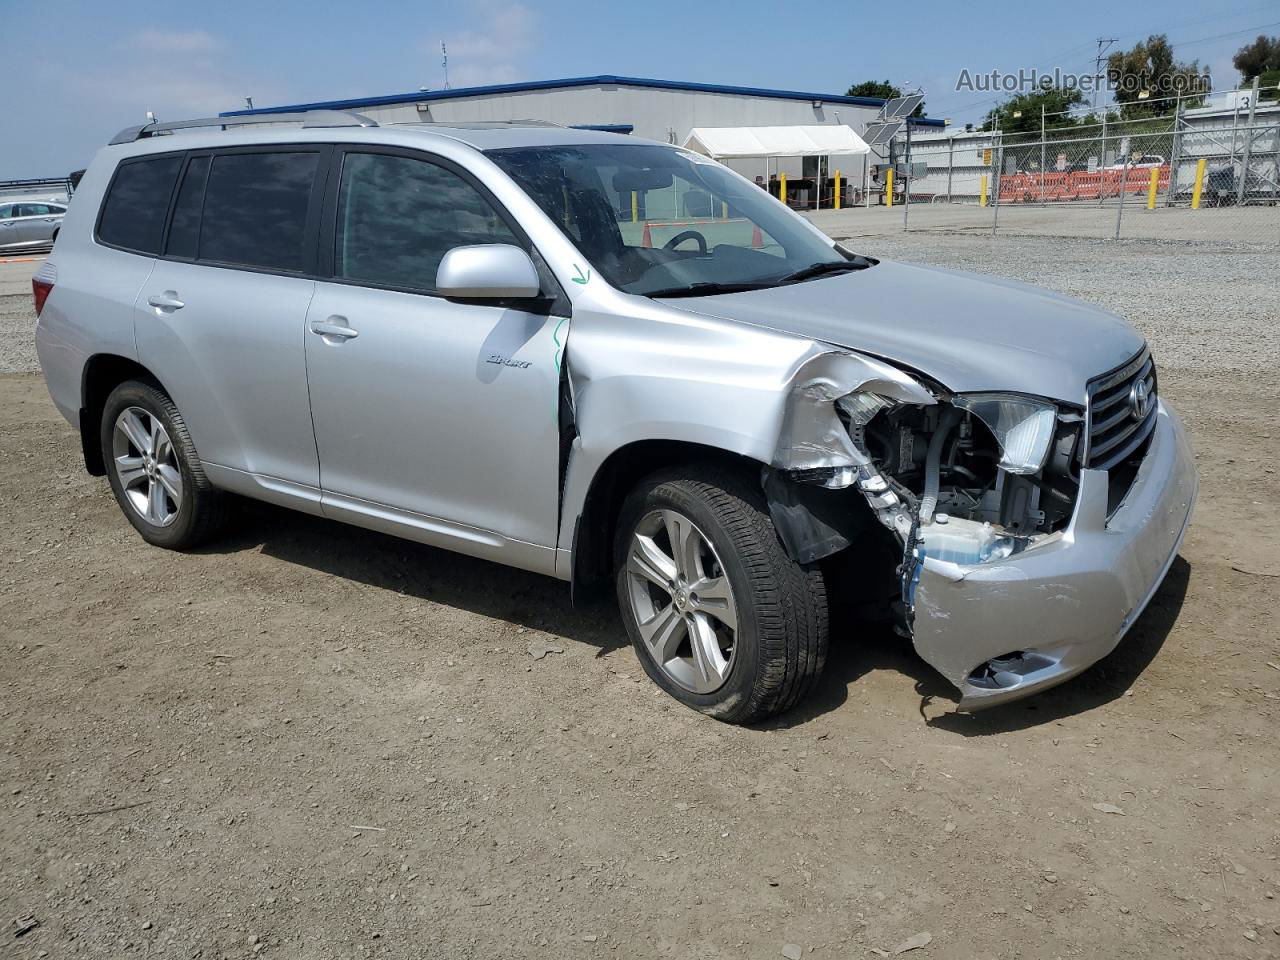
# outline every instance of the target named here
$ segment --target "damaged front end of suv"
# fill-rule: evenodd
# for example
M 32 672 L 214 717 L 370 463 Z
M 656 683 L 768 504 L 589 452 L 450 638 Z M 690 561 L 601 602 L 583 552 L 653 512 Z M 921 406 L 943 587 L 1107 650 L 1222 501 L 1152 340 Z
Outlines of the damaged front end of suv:
M 1145 348 L 1137 358 L 1091 383 L 1081 406 L 1011 392 L 952 393 L 940 384 L 855 354 L 831 353 L 816 359 L 796 378 L 789 415 L 765 487 L 775 524 L 789 550 L 803 562 L 816 562 L 851 547 L 858 531 L 847 519 L 854 490 L 899 549 L 892 606 L 896 629 L 961 692 L 960 710 L 969 710 L 1020 697 L 1063 681 L 1110 652 L 1139 613 L 1176 554 L 1195 495 L 1195 475 L 1176 416 L 1156 399 L 1154 366 Z

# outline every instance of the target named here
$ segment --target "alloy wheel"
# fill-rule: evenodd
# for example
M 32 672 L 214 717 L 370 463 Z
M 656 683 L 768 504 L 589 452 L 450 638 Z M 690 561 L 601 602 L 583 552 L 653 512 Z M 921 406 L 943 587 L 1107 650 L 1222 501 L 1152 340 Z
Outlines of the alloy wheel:
M 639 632 L 652 659 L 673 682 L 694 693 L 709 694 L 721 687 L 729 676 L 737 646 L 738 614 L 733 592 L 722 563 L 709 539 L 689 518 L 671 509 L 660 509 L 645 515 L 637 526 L 630 543 L 626 563 L 627 595 Z
M 140 407 L 131 406 L 121 411 L 115 421 L 112 438 L 113 466 L 125 499 L 136 513 L 149 524 L 160 527 L 168 526 L 175 520 L 182 506 L 183 483 L 174 446 L 160 418 Z

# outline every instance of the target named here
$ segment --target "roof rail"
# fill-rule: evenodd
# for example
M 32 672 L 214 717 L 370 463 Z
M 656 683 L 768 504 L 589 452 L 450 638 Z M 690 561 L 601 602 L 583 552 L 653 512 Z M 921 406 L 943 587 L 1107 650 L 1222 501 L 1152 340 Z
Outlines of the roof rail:
M 414 125 L 448 127 L 463 129 L 497 129 L 509 127 L 542 127 L 565 128 L 565 125 L 551 121 L 531 118 L 520 118 L 507 120 L 444 121 L 425 120 L 405 121 L 399 125 Z
M 150 122 L 143 125 L 126 128 L 118 133 L 109 141 L 109 145 L 128 143 L 185 129 L 238 126 L 254 124 L 300 122 L 304 128 L 357 127 L 377 127 L 377 122 L 367 116 L 350 111 L 330 110 L 310 110 L 310 111 L 229 117 L 215 117 L 163 122 Z

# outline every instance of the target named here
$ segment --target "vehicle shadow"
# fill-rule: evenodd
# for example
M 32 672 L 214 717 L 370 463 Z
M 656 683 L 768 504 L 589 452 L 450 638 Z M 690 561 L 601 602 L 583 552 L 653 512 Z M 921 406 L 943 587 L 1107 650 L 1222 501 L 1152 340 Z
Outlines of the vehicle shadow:
M 568 585 L 556 579 L 256 501 L 243 500 L 237 505 L 236 520 L 223 538 L 198 552 L 214 554 L 232 554 L 255 549 L 272 558 L 395 593 L 549 633 L 597 647 L 597 657 L 630 644 L 619 616 L 611 603 L 598 603 L 578 608 L 571 605 Z
M 919 712 L 928 726 L 969 737 L 991 736 L 1026 729 L 1088 711 L 1123 696 L 1160 651 L 1182 608 L 1190 576 L 1190 564 L 1178 556 L 1156 595 L 1115 651 L 1082 674 L 1044 694 L 972 714 L 955 712 L 959 692 L 914 652 L 909 640 L 896 635 L 888 624 L 860 622 L 848 612 L 833 619 L 832 643 L 824 676 L 809 698 L 788 713 L 760 724 L 764 729 L 787 728 L 803 725 L 841 706 L 856 690 L 856 685 L 866 674 L 879 670 L 893 670 L 913 678 L 920 699 Z M 929 715 L 941 707 L 948 711 L 936 716 Z
M 1191 565 L 1179 555 L 1150 603 L 1117 647 L 1106 657 L 1073 679 L 1038 696 L 971 714 L 952 712 L 925 719 L 929 726 L 969 737 L 999 735 L 1030 728 L 1094 709 L 1123 696 L 1158 654 L 1177 620 L 1184 602 L 1190 578 Z M 938 697 L 933 692 L 917 688 L 922 697 L 921 713 Z M 956 702 L 955 691 L 948 687 L 945 697 Z
M 577 608 L 571 604 L 567 585 L 555 579 L 260 502 L 242 501 L 238 521 L 223 539 L 199 552 L 229 554 L 257 548 L 269 557 L 421 600 L 543 631 L 595 647 L 598 658 L 630 644 L 611 596 Z M 862 620 L 850 609 L 833 610 L 832 641 L 824 674 L 810 695 L 792 711 L 757 725 L 760 730 L 799 727 L 843 706 L 861 678 L 875 670 L 893 670 L 911 677 L 920 698 L 919 712 L 929 726 L 968 737 L 990 736 L 1026 729 L 1090 710 L 1121 697 L 1158 654 L 1179 615 L 1189 583 L 1191 565 L 1178 556 L 1153 600 L 1115 651 L 1076 678 L 1044 694 L 974 714 L 949 712 L 929 717 L 930 708 L 955 705 L 959 698 L 953 687 L 915 653 L 909 641 L 895 634 L 888 623 Z

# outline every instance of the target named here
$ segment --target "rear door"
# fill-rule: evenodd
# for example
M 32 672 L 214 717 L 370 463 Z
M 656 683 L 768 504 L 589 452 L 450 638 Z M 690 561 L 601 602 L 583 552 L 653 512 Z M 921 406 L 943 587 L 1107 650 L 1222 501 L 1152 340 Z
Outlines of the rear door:
M 508 243 L 532 249 L 515 223 L 471 175 L 444 160 L 411 151 L 350 146 L 335 153 L 321 243 L 321 278 L 309 311 L 306 352 L 325 513 L 468 552 L 535 569 L 551 569 L 557 524 L 559 443 L 558 422 L 559 349 L 567 332 L 566 310 L 551 304 L 452 302 L 434 292 L 436 269 L 448 249 L 469 244 Z M 544 270 L 544 292 L 559 290 Z
M 214 482 L 260 494 L 272 488 L 318 500 L 318 466 L 311 424 L 303 349 L 304 321 L 314 289 L 314 245 L 320 207 L 320 188 L 329 147 L 306 144 L 190 152 L 174 201 L 164 249 L 139 297 L 136 327 L 140 361 L 160 377 L 184 416 L 202 459 L 222 470 Z
M 21 231 L 24 243 L 49 243 L 52 239 L 53 231 L 58 222 L 58 218 L 48 204 L 42 203 L 25 203 L 19 205 L 19 212 L 22 222 L 22 227 Z

